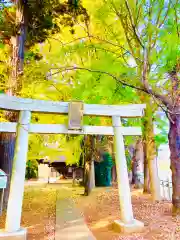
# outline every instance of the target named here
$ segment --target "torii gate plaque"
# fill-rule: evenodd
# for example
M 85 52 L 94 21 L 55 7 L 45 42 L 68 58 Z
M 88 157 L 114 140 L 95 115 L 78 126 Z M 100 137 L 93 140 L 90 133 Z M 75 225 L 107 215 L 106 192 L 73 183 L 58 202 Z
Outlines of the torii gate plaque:
M 68 129 L 71 130 L 82 130 L 83 124 L 83 115 L 84 105 L 82 101 L 72 101 L 69 103 L 68 116 Z

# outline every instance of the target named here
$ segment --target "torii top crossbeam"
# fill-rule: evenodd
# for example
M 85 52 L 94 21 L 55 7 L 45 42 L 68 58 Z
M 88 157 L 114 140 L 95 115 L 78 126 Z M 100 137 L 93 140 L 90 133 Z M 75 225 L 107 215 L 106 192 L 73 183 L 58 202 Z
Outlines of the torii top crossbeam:
M 59 102 L 39 100 L 18 98 L 1 94 L 0 97 L 0 109 L 13 110 L 20 111 L 41 112 L 61 114 L 68 114 L 68 102 Z M 131 117 L 139 117 L 143 116 L 145 106 L 144 104 L 118 105 L 111 105 L 89 104 L 84 104 L 84 108 L 83 115 L 108 116 Z M 62 124 L 30 124 L 29 129 L 29 133 L 54 134 L 79 134 L 110 135 L 114 135 L 113 127 L 107 126 L 83 126 L 82 131 L 69 130 L 66 125 Z M 123 135 L 141 135 L 141 127 L 121 127 Z M 0 123 L 0 132 L 16 132 L 17 123 L 10 123 L 6 122 L 4 123 Z
M 19 111 L 24 110 L 30 111 L 33 112 L 41 112 L 56 113 L 67 114 L 68 112 L 68 102 L 59 102 L 51 101 L 39 100 L 29 99 L 19 98 L 12 96 L 8 96 L 4 94 L 0 94 L 0 109 L 15 110 Z M 86 115 L 107 116 L 133 117 L 139 117 L 143 116 L 143 111 L 145 107 L 145 104 L 140 104 L 120 105 L 111 105 L 91 104 L 84 104 L 84 110 L 83 114 Z

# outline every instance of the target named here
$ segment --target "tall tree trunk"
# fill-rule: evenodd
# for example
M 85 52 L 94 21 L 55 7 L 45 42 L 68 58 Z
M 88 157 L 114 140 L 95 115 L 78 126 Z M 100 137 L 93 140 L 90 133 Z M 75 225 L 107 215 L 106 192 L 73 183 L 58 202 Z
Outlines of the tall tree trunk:
M 25 23 L 24 18 L 25 12 L 25 5 L 21 7 L 20 1 L 16 0 L 17 9 L 16 10 L 16 23 L 20 25 L 20 35 L 14 36 L 13 35 L 11 39 L 12 49 L 12 56 L 11 65 L 12 69 L 8 84 L 8 92 L 7 90 L 8 95 L 17 95 L 21 88 L 21 84 L 18 77 L 19 73 L 22 73 L 23 69 L 24 52 L 25 30 Z M 16 135 L 11 133 L 0 133 L 0 168 L 5 171 L 8 176 L 8 183 L 4 196 L 4 207 L 8 206 L 7 205 L 10 187 L 10 183 L 12 170 L 13 160 L 14 155 L 15 139 Z M 6 112 L 5 115 L 7 120 L 11 122 L 16 122 L 18 119 L 18 114 L 14 112 Z M 26 4 L 26 2 L 23 3 Z
M 144 173 L 144 158 L 143 147 L 142 140 L 140 139 L 138 139 L 135 145 L 135 149 L 133 159 L 132 165 L 133 181 L 134 185 L 135 183 L 135 188 L 142 188 L 143 186 L 144 181 L 143 180 L 144 176 L 143 171 Z
M 8 207 L 7 206 L 8 199 L 10 187 L 10 183 L 12 170 L 15 142 L 15 134 L 11 133 L 0 133 L 0 167 L 8 176 L 8 183 L 4 193 L 4 208 Z M 11 39 L 12 47 L 12 62 L 11 60 L 12 70 L 11 75 L 9 79 L 8 88 L 8 93 L 9 95 L 13 95 L 14 91 L 16 91 L 17 82 L 18 66 L 18 39 L 19 38 L 15 37 Z M 5 116 L 8 121 L 13 122 L 17 121 L 18 115 L 17 113 L 8 111 L 9 112 L 5 112 Z
M 145 178 L 145 184 L 144 192 L 148 190 L 147 171 L 148 171 L 149 171 L 150 183 L 150 189 L 153 201 L 159 200 L 161 199 L 160 194 L 160 182 L 159 182 L 157 166 L 156 161 L 156 150 L 154 136 L 154 128 L 152 116 L 153 116 L 152 108 L 152 104 L 150 100 L 146 99 L 146 106 L 145 115 L 143 121 L 143 134 L 144 154 L 144 163 L 146 168 L 147 168 L 148 166 L 148 170 L 146 169 L 144 171 L 146 175 Z
M 116 183 L 117 181 L 117 175 L 116 170 L 116 166 L 115 164 L 112 168 L 112 183 Z
M 172 199 L 173 207 L 173 215 L 180 215 L 180 114 L 173 116 L 173 123 L 172 121 L 170 122 L 169 137 L 170 156 L 171 162 L 172 177 L 173 193 Z M 180 112 L 180 107 L 179 105 L 178 111 Z
M 147 157 L 144 157 L 144 185 L 143 192 L 146 193 L 151 193 L 150 186 L 150 181 L 149 170 L 148 166 Z M 143 144 L 144 146 L 147 144 Z M 144 153 L 146 152 L 145 150 Z
M 91 176 L 91 162 L 89 161 L 87 161 L 85 165 L 85 184 L 84 188 L 85 187 L 84 191 L 84 195 L 87 196 L 89 195 L 92 189 L 91 188 L 90 180 Z
M 132 145 L 134 144 L 130 145 L 126 148 L 128 148 L 129 156 L 130 154 L 131 164 L 131 168 L 129 172 L 128 171 L 129 179 L 129 184 L 134 184 L 133 173 L 133 164 L 134 150 L 134 145 Z
M 130 175 L 131 179 L 130 180 L 130 184 L 134 184 L 135 180 L 133 174 L 133 165 L 134 153 L 135 149 L 133 144 L 128 146 L 128 151 L 130 155 L 131 161 L 131 170 L 128 174 Z
M 179 90 L 180 86 L 180 83 L 178 75 L 180 68 L 180 64 L 178 61 L 177 64 L 172 72 L 169 73 L 171 79 L 172 85 L 172 95 L 173 105 L 169 108 L 170 112 L 170 125 L 168 138 L 169 138 L 170 157 L 171 161 L 172 180 L 173 190 L 172 199 L 173 207 L 172 212 L 175 217 L 176 215 L 180 216 L 180 94 Z
M 91 164 L 90 178 L 90 189 L 96 188 L 95 187 L 95 170 L 94 163 L 94 159 L 92 159 Z
M 92 172 L 90 171 L 95 170 L 92 167 L 92 161 L 94 160 L 95 142 L 95 137 L 90 135 L 89 135 L 85 137 L 85 176 L 84 187 L 85 187 L 84 191 L 84 195 L 87 196 L 89 195 L 91 191 L 93 186 L 92 181 Z
M 150 178 L 148 164 L 147 149 L 146 150 L 147 146 L 147 143 L 146 145 L 145 138 L 143 143 L 144 159 L 144 187 L 143 192 L 145 193 L 149 193 L 147 194 L 151 193 L 150 186 Z

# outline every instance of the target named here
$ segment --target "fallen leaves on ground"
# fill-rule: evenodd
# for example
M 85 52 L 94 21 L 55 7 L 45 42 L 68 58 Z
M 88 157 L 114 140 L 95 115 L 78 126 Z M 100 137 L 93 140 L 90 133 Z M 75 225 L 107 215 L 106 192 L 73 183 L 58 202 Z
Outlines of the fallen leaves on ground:
M 142 221 L 145 225 L 143 232 L 134 234 L 125 234 L 114 232 L 111 226 L 114 220 L 120 219 L 120 208 L 117 187 L 109 188 L 95 188 L 89 197 L 79 196 L 83 193 L 82 188 L 74 188 L 66 187 L 69 191 L 65 191 L 61 188 L 51 185 L 51 187 L 44 188 L 39 186 L 37 187 L 30 187 L 26 188 L 23 205 L 22 226 L 27 227 L 28 229 L 28 240 L 54 240 L 55 226 L 55 213 L 57 190 L 58 188 L 58 198 L 63 199 L 66 197 L 72 198 L 77 205 L 85 219 L 90 229 L 98 240 L 180 240 L 180 219 L 171 217 L 171 203 L 167 201 L 156 203 L 152 203 L 151 200 L 150 195 L 143 195 L 139 190 L 132 190 L 132 198 L 134 217 L 138 220 Z M 0 228 L 4 228 L 5 213 L 0 219 Z M 66 192 L 67 196 L 63 196 Z
M 82 199 L 76 199 L 77 206 L 79 206 L 84 215 L 87 223 L 90 229 L 98 240 L 152 240 L 180 240 L 180 219 L 171 217 L 171 203 L 168 201 L 163 201 L 156 203 L 152 203 L 151 200 L 150 195 L 143 195 L 140 191 L 136 190 L 132 190 L 132 200 L 134 215 L 135 219 L 142 221 L 145 225 L 143 232 L 134 234 L 127 234 L 117 233 L 112 230 L 112 224 L 114 220 L 120 219 L 120 209 L 119 202 L 117 186 L 112 188 L 96 188 L 90 196 L 81 198 Z
M 29 187 L 25 189 L 25 191 L 23 204 L 22 219 L 22 226 L 26 227 L 28 230 L 28 240 L 54 240 L 55 226 L 55 220 L 56 198 L 56 191 L 57 190 L 46 187 L 48 188 L 39 188 Z M 5 214 L 2 215 L 0 219 L 0 228 L 4 228 L 5 218 Z

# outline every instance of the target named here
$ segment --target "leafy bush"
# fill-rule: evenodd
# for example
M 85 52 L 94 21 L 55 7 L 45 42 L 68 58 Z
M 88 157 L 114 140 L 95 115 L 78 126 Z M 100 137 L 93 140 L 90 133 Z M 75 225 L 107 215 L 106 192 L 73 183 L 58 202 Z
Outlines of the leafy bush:
M 28 160 L 26 164 L 26 176 L 25 174 L 26 179 L 37 178 L 38 174 L 38 164 L 37 160 L 33 159 L 35 160 Z

